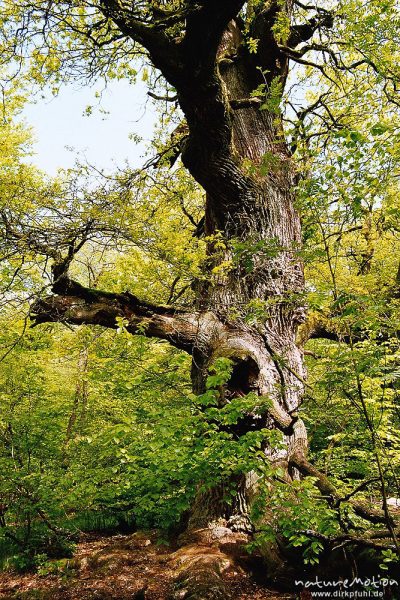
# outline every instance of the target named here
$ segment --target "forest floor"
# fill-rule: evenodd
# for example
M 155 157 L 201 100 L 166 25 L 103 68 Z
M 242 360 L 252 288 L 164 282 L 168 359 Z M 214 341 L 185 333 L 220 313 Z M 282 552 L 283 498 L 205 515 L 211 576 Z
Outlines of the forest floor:
M 47 562 L 39 574 L 0 573 L 0 600 L 102 600 L 167 600 L 173 592 L 173 581 L 175 572 L 172 566 L 174 549 L 164 543 L 160 543 L 157 532 L 151 532 L 139 532 L 128 535 L 118 535 L 106 536 L 98 534 L 87 534 L 77 546 L 73 558 Z M 224 574 L 236 600 L 292 600 L 296 596 L 286 593 L 282 593 L 268 589 L 256 582 L 247 572 L 235 565 Z

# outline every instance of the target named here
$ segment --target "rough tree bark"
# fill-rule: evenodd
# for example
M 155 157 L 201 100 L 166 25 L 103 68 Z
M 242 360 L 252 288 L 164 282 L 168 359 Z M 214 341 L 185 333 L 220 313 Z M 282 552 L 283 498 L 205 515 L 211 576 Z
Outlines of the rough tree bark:
M 244 24 L 239 13 L 245 3 L 240 0 L 187 0 L 185 16 L 174 15 L 182 29 L 180 37 L 170 33 L 166 16 L 147 25 L 137 20 L 117 0 L 101 0 L 102 11 L 122 32 L 146 48 L 154 65 L 176 89 L 180 106 L 185 116 L 189 132 L 181 147 L 183 163 L 206 192 L 205 233 L 208 239 L 208 281 L 198 286 L 196 307 L 190 312 L 141 302 L 129 294 L 114 294 L 87 289 L 68 278 L 66 261 L 55 270 L 54 295 L 39 301 L 34 308 L 37 322 L 65 320 L 72 323 L 90 323 L 116 327 L 116 317 L 125 317 L 128 331 L 134 333 L 140 325 L 146 324 L 146 335 L 164 338 L 193 356 L 192 377 L 194 393 L 203 392 L 208 370 L 217 357 L 229 357 L 234 363 L 233 373 L 225 389 L 226 400 L 252 391 L 272 400 L 272 407 L 260 417 L 246 415 L 239 421 L 236 434 L 241 435 L 255 427 L 279 428 L 285 435 L 285 449 L 265 448 L 272 461 L 279 461 L 289 478 L 295 476 L 299 467 L 306 473 L 306 431 L 297 413 L 302 400 L 304 375 L 302 350 L 296 345 L 296 330 L 305 317 L 302 304 L 303 270 L 300 256 L 301 236 L 300 218 L 294 207 L 296 172 L 284 139 L 281 115 L 276 101 L 268 106 L 269 90 L 283 90 L 288 68 L 288 59 L 275 37 L 273 28 L 280 9 L 290 14 L 290 1 L 284 6 L 277 1 L 262 3 L 253 15 L 248 36 L 258 40 L 257 52 L 250 52 L 244 40 Z M 189 528 L 197 531 L 196 543 L 229 537 L 229 532 L 245 530 L 248 524 L 248 502 L 254 484 L 249 476 L 237 477 L 237 497 L 231 505 L 225 501 L 222 487 L 198 498 L 190 515 Z M 193 592 L 193 597 L 229 597 L 220 584 L 218 560 L 205 562 L 197 551 L 194 562 L 185 557 L 189 568 L 181 567 L 185 582 L 213 581 L 212 592 Z M 265 302 L 266 318 L 252 326 L 244 319 L 253 302 Z M 293 29 L 288 42 L 294 46 L 312 35 L 317 23 L 311 23 Z M 266 101 L 255 98 L 253 93 L 260 85 L 264 87 Z

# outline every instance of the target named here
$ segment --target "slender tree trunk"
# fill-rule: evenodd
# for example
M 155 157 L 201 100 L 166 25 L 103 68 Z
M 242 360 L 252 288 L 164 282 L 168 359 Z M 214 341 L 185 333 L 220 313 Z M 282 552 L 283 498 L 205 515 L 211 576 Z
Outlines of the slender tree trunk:
M 77 377 L 71 411 L 69 416 L 64 439 L 62 449 L 62 465 L 67 469 L 70 458 L 69 446 L 71 441 L 77 435 L 77 421 L 80 420 L 80 426 L 82 426 L 88 398 L 88 386 L 87 382 L 88 368 L 88 348 L 86 345 L 79 353 L 77 365 Z
M 79 414 L 80 415 L 81 424 L 86 410 L 86 408 L 88 397 L 88 387 L 87 383 L 88 365 L 88 348 L 86 345 L 79 353 L 77 368 L 77 378 L 74 397 L 71 412 L 68 421 L 64 442 L 64 454 L 66 453 L 68 445 L 73 436 L 74 430 Z

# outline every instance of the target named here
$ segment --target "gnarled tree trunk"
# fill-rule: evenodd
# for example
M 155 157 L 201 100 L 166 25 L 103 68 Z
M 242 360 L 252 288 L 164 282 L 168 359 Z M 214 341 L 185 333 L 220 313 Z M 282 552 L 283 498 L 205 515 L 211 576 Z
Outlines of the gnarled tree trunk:
M 231 136 L 226 158 L 217 148 L 209 147 L 203 131 L 197 134 L 201 139 L 190 139 L 183 153 L 184 163 L 207 191 L 205 215 L 205 233 L 209 241 L 209 280 L 199 288 L 198 309 L 211 311 L 219 319 L 220 327 L 210 331 L 206 344 L 195 344 L 192 370 L 193 386 L 196 393 L 203 392 L 208 369 L 216 358 L 227 357 L 234 362 L 233 374 L 225 389 L 226 399 L 252 391 L 272 401 L 272 408 L 262 416 L 244 415 L 238 422 L 235 433 L 241 435 L 255 428 L 279 428 L 285 434 L 286 450 L 266 449 L 272 460 L 279 461 L 289 475 L 288 459 L 295 447 L 303 453 L 307 445 L 305 428 L 296 415 L 303 393 L 304 374 L 302 353 L 296 344 L 297 327 L 305 318 L 302 304 L 303 272 L 299 251 L 301 246 L 300 219 L 294 207 L 295 172 L 284 138 L 279 110 L 262 110 L 253 93 L 260 84 L 264 86 L 267 104 L 270 86 L 283 87 L 287 66 L 285 60 L 273 60 L 268 73 L 260 74 L 256 62 L 246 50 L 238 22 L 231 21 L 221 40 L 214 77 L 221 82 L 216 100 L 222 102 L 230 126 Z M 196 503 L 189 522 L 194 528 L 224 521 L 236 528 L 245 526 L 248 497 L 254 489 L 254 477 L 238 478 L 238 498 L 228 506 L 223 499 L 223 490 L 212 490 L 206 499 L 203 495 Z M 250 326 L 248 316 L 254 306 L 262 307 L 266 316 Z M 218 178 L 229 177 L 230 188 L 211 179 L 217 163 Z M 207 113 L 206 97 L 202 101 L 205 127 L 213 118 Z M 187 112 L 189 128 L 193 117 L 198 128 L 198 110 L 192 117 L 193 104 Z M 188 102 L 183 91 L 181 104 L 185 107 Z M 207 109 L 216 112 L 213 101 Z
M 302 304 L 303 272 L 299 251 L 301 244 L 300 220 L 294 206 L 296 175 L 284 138 L 279 103 L 288 69 L 288 60 L 274 36 L 274 25 L 279 11 L 290 13 L 290 1 L 285 7 L 279 2 L 260 3 L 250 20 L 247 35 L 257 41 L 257 50 L 251 52 L 244 38 L 246 26 L 238 14 L 245 2 L 237 0 L 187 0 L 184 12 L 171 13 L 172 29 L 161 21 L 146 25 L 115 0 L 101 0 L 101 10 L 123 33 L 146 48 L 153 63 L 175 89 L 190 132 L 181 145 L 183 163 L 206 192 L 205 233 L 208 241 L 207 280 L 198 285 L 196 305 L 191 312 L 142 302 L 129 294 L 113 294 L 88 289 L 69 279 L 67 269 L 73 256 L 56 258 L 53 290 L 56 295 L 39 301 L 35 307 L 37 322 L 65 320 L 74 323 L 93 323 L 115 328 L 117 316 L 128 321 L 127 329 L 133 333 L 145 322 L 147 335 L 160 337 L 193 354 L 192 379 L 195 394 L 204 391 L 208 369 L 218 357 L 227 357 L 234 362 L 233 372 L 224 392 L 226 401 L 251 391 L 272 401 L 263 415 L 244 414 L 235 427 L 236 436 L 256 428 L 278 428 L 285 436 L 285 449 L 264 448 L 271 461 L 279 461 L 290 479 L 289 458 L 294 454 L 305 457 L 306 433 L 297 411 L 302 399 L 304 375 L 302 351 L 296 345 L 297 327 L 305 318 Z M 227 538 L 232 531 L 248 530 L 248 509 L 255 482 L 251 473 L 236 477 L 237 496 L 229 505 L 225 500 L 223 485 L 196 499 L 189 521 L 189 529 L 197 532 L 196 545 L 202 529 L 204 544 Z M 218 568 L 207 569 L 199 554 L 182 571 L 184 580 L 197 582 L 208 577 L 214 581 L 213 592 L 196 597 L 228 597 L 219 587 Z M 293 46 L 311 36 L 314 28 L 292 30 Z M 247 317 L 255 307 L 263 307 L 265 315 L 253 320 Z M 181 36 L 176 34 L 177 23 L 182 28 Z
M 206 192 L 204 226 L 208 249 L 204 280 L 198 284 L 195 306 L 190 310 L 144 302 L 128 292 L 121 294 L 86 288 L 68 276 L 69 265 L 87 238 L 70 241 L 66 255 L 31 236 L 29 247 L 53 259 L 53 295 L 39 300 L 31 310 L 36 322 L 57 321 L 117 328 L 117 319 L 124 319 L 127 331 L 164 339 L 192 356 L 193 392 L 203 393 L 210 368 L 218 357 L 230 358 L 234 369 L 221 394 L 221 405 L 250 392 L 270 401 L 263 414 L 243 414 L 230 430 L 237 437 L 255 429 L 279 429 L 284 435 L 284 445 L 278 449 L 265 443 L 264 452 L 270 461 L 279 464 L 288 480 L 300 474 L 312 474 L 320 491 L 339 506 L 342 499 L 327 478 L 311 466 L 306 459 L 307 442 L 305 428 L 297 412 L 303 396 L 304 374 L 302 351 L 296 344 L 297 327 L 304 319 L 300 220 L 295 208 L 296 173 L 284 137 L 280 104 L 288 68 L 288 56 L 303 55 L 294 48 L 309 39 L 320 26 L 332 27 L 332 18 L 324 8 L 304 23 L 291 24 L 292 1 L 245 2 L 241 0 L 183 0 L 179 2 L 121 2 L 117 0 L 100 0 L 89 7 L 102 13 L 99 26 L 105 22 L 106 35 L 129 38 L 146 52 L 153 65 L 175 89 L 189 131 L 179 147 L 184 165 Z M 246 541 L 250 526 L 248 512 L 257 483 L 254 473 L 242 473 L 195 498 L 183 547 L 175 556 L 179 577 L 178 598 L 229 598 L 223 582 L 223 572 L 230 567 L 232 554 Z M 349 499 L 357 515 L 374 523 L 385 522 L 391 527 L 386 515 Z M 4 224 L 7 236 L 18 243 L 22 234 L 5 219 Z M 224 485 L 237 486 L 234 500 L 227 503 Z M 50 1 L 42 16 L 47 19 L 53 5 Z M 277 554 L 271 551 L 270 561 L 279 561 Z M 244 6 L 248 14 L 244 22 Z

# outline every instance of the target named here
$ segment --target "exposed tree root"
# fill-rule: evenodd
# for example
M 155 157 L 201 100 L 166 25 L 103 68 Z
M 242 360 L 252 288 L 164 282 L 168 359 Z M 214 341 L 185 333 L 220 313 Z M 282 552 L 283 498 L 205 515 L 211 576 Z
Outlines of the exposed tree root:
M 239 555 L 245 551 L 243 547 L 248 541 L 248 535 L 233 532 L 225 526 L 217 526 L 191 531 L 184 535 L 181 540 L 184 544 L 181 548 L 172 555 L 172 564 L 176 573 L 175 582 L 175 590 L 172 596 L 173 600 L 227 600 L 233 598 L 228 579 L 229 573 L 239 570 L 238 561 Z
M 194 545 L 192 546 L 186 546 L 176 553 L 177 569 L 177 575 L 175 583 L 176 590 L 172 597 L 175 600 L 188 599 L 200 599 L 198 598 L 221 600 L 233 598 L 232 597 L 222 577 L 223 573 L 233 566 L 227 555 L 215 548 L 199 547 Z

